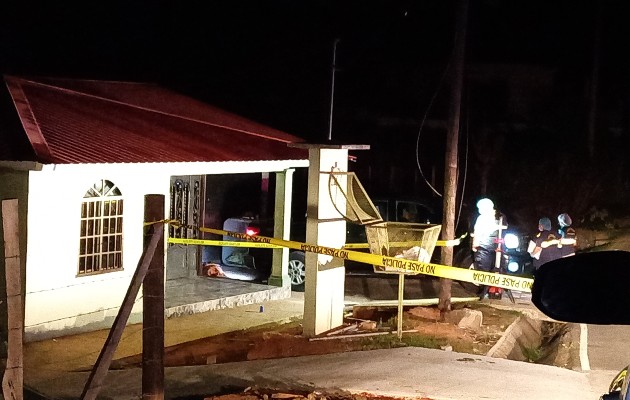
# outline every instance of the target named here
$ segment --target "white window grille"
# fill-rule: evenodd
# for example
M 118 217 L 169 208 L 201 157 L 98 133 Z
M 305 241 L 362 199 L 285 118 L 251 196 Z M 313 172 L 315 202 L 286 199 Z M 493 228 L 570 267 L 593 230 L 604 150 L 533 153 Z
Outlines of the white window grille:
M 85 275 L 122 270 L 122 233 L 123 211 L 123 201 L 121 192 L 111 181 L 102 179 L 96 182 L 85 194 L 81 209 L 80 248 L 78 267 L 78 275 Z

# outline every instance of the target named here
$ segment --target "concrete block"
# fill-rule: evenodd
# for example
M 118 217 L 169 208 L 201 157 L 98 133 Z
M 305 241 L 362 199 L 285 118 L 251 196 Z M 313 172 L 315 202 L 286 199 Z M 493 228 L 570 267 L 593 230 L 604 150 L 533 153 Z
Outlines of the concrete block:
M 521 316 L 513 323 L 507 329 L 499 340 L 490 350 L 487 355 L 491 357 L 502 358 L 506 358 L 519 361 L 527 361 L 523 353 L 523 349 L 528 348 L 532 349 L 540 347 L 541 343 L 541 331 L 542 321 L 530 318 L 526 316 Z
M 463 329 L 479 330 L 483 323 L 483 316 L 482 311 L 465 308 L 463 309 L 454 310 L 446 314 L 445 318 L 445 322 L 453 324 Z
M 483 315 L 481 311 L 475 310 L 466 310 L 468 311 L 462 318 L 457 325 L 463 329 L 469 329 L 475 331 L 480 330 L 483 323 Z

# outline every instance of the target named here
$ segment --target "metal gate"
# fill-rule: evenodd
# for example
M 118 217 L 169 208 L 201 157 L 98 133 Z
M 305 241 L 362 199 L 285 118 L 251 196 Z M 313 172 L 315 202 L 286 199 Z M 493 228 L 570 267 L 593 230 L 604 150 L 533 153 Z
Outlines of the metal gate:
M 169 237 L 178 238 L 199 238 L 199 227 L 201 222 L 202 177 L 198 175 L 192 176 L 172 176 L 170 184 L 170 218 L 181 222 L 180 228 L 169 224 Z M 197 275 L 197 267 L 199 263 L 199 257 L 198 246 L 188 246 L 172 244 L 168 247 L 167 257 L 166 280 L 188 277 L 193 277 Z

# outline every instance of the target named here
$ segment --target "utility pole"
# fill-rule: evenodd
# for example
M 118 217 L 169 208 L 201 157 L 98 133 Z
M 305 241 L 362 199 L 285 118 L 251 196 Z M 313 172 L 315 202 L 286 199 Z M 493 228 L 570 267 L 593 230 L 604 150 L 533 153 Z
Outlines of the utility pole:
M 596 9 L 595 14 L 593 42 L 592 57 L 592 66 L 589 93 L 588 129 L 587 147 L 589 156 L 591 160 L 594 160 L 596 151 L 595 146 L 596 148 L 595 140 L 597 125 L 598 94 L 599 88 L 600 53 L 601 32 L 602 7 L 598 1 L 595 5 Z
M 454 65 L 451 82 L 451 89 L 448 128 L 446 143 L 445 168 L 443 207 L 443 224 L 442 235 L 443 239 L 451 239 L 455 237 L 455 218 L 457 193 L 458 161 L 458 143 L 460 119 L 461 103 L 463 83 L 468 4 L 468 0 L 458 0 L 456 11 L 456 27 L 454 49 Z M 451 287 L 453 282 L 449 279 L 441 278 L 438 308 L 442 314 L 451 310 Z M 443 246 L 441 256 L 442 265 L 453 265 L 453 247 Z
M 333 55 L 331 71 L 331 90 L 330 103 L 329 120 L 329 124 L 328 141 L 332 140 L 333 113 L 334 103 L 335 85 L 336 63 L 336 58 L 337 46 L 339 42 L 338 38 L 334 40 L 333 49 Z

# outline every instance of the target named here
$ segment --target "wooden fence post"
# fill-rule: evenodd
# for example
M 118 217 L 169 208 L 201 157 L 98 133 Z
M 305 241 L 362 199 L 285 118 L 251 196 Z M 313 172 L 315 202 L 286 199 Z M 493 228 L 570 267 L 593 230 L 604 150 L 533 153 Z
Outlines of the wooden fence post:
M 164 347 L 164 251 L 164 240 L 163 235 L 157 246 L 156 254 L 149 266 L 143 285 L 143 342 L 142 365 L 142 400 L 164 400 L 164 365 L 163 361 Z M 164 220 L 164 195 L 146 195 L 145 200 L 145 221 L 149 222 Z

